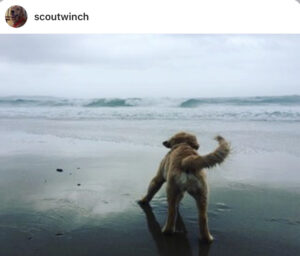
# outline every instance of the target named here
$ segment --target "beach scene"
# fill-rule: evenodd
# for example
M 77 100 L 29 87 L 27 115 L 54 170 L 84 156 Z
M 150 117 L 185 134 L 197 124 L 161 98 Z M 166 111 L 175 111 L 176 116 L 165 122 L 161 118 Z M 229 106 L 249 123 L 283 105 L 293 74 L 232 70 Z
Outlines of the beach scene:
M 114 36 L 71 36 L 1 35 L 0 45 L 17 47 L 22 37 L 28 50 L 37 49 L 30 56 L 23 51 L 9 55 L 2 46 L 1 54 L 0 139 L 0 229 L 1 255 L 78 255 L 127 256 L 131 255 L 168 256 L 172 255 L 203 256 L 228 255 L 294 256 L 300 254 L 300 90 L 296 66 L 299 52 L 290 50 L 298 48 L 299 36 L 167 36 Z M 140 205 L 136 202 L 142 198 L 162 159 L 168 151 L 161 143 L 180 131 L 196 134 L 200 147 L 198 153 L 203 156 L 218 147 L 214 137 L 220 135 L 230 142 L 231 152 L 225 162 L 216 167 L 206 170 L 209 189 L 208 218 L 211 232 L 215 240 L 209 245 L 199 238 L 196 202 L 187 193 L 180 203 L 175 235 L 166 236 L 161 231 L 167 216 L 167 201 L 165 184 L 148 205 Z M 222 80 L 207 69 L 194 77 L 184 75 L 196 68 L 186 64 L 203 63 L 201 59 L 193 59 L 196 48 L 211 53 L 212 48 L 223 50 L 210 56 L 203 55 L 206 64 L 211 57 L 223 62 L 216 69 L 225 66 Z M 183 54 L 187 68 L 178 73 L 179 64 Z M 20 65 L 19 76 L 12 77 L 11 67 Z M 211 87 L 199 82 L 200 77 L 215 82 Z M 68 43 L 75 46 L 74 53 L 67 46 L 61 56 L 61 46 Z M 241 67 L 240 73 L 249 75 L 247 83 L 242 76 L 236 77 Z M 140 79 L 147 74 L 147 81 L 139 87 Z M 89 82 L 98 76 L 99 87 Z M 181 87 L 177 84 L 186 76 L 187 82 Z M 158 50 L 146 54 L 149 45 Z M 253 66 L 263 67 L 264 76 Z M 150 62 L 155 64 L 154 70 L 148 66 Z M 101 55 L 94 57 L 95 48 Z M 188 54 L 190 47 L 194 48 L 193 54 Z M 118 85 L 120 80 L 124 80 L 123 87 Z M 234 54 L 238 50 L 242 60 Z M 160 71 L 155 78 L 157 65 Z M 227 81 L 222 87 L 221 80 Z M 164 72 L 169 74 L 158 77 Z M 121 40 L 125 46 L 119 46 Z

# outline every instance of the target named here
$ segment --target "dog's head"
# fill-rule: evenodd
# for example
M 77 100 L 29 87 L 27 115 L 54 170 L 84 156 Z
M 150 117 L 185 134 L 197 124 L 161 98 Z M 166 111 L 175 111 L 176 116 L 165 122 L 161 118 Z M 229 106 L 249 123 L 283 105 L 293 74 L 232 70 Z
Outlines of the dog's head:
M 25 11 L 21 6 L 15 5 L 10 8 L 10 17 L 14 24 L 21 20 L 25 19 L 26 16 Z
M 170 139 L 163 142 L 163 145 L 168 148 L 171 148 L 181 143 L 185 143 L 192 147 L 192 148 L 197 150 L 199 148 L 199 144 L 198 144 L 196 136 L 193 135 L 188 133 L 182 132 L 180 132 L 171 137 Z

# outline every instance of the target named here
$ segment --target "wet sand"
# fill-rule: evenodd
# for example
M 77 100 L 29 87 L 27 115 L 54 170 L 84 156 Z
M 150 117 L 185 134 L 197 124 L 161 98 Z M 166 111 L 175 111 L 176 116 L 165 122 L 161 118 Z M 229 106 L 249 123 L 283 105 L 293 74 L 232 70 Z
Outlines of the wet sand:
M 221 126 L 215 123 L 206 123 L 202 125 L 190 123 L 189 127 L 200 134 L 201 153 L 211 151 L 217 145 L 211 139 L 217 127 L 222 127 L 225 137 L 230 138 L 233 145 L 232 155 L 223 165 L 208 172 L 208 182 L 210 186 L 209 217 L 210 228 L 215 240 L 213 244 L 207 245 L 199 241 L 196 207 L 194 202 L 187 194 L 181 203 L 176 235 L 170 237 L 162 235 L 160 230 L 165 221 L 167 209 L 164 186 L 159 192 L 148 207 L 141 208 L 136 202 L 145 192 L 151 178 L 154 174 L 162 157 L 168 151 L 161 146 L 159 141 L 179 128 L 165 121 L 154 123 L 128 121 L 116 122 L 72 122 L 37 120 L 1 120 L 0 137 L 2 144 L 0 151 L 0 255 L 24 256 L 45 255 L 102 255 L 173 255 L 260 255 L 267 256 L 298 255 L 300 251 L 300 198 L 298 132 L 297 127 L 284 124 L 280 127 L 266 124 L 256 123 L 252 125 L 244 124 L 225 123 Z M 105 142 L 93 137 L 100 133 L 103 138 L 115 138 Z M 138 127 L 137 143 L 129 143 L 137 132 L 133 127 Z M 103 129 L 110 124 L 111 129 Z
M 208 176 L 211 187 L 209 210 L 209 219 L 211 231 L 216 241 L 210 246 L 199 241 L 197 226 L 196 208 L 192 199 L 187 194 L 181 204 L 177 227 L 178 233 L 170 237 L 162 235 L 160 231 L 166 216 L 166 201 L 164 187 L 156 196 L 149 207 L 140 207 L 136 202 L 143 194 L 150 179 L 154 173 L 160 158 L 165 152 L 163 148 L 156 150 L 150 147 L 141 146 L 115 145 L 111 143 L 99 143 L 97 152 L 80 157 L 74 151 L 74 155 L 56 154 L 49 149 L 49 154 L 32 152 L 32 154 L 16 153 L 0 158 L 1 174 L 0 188 L 1 200 L 0 239 L 1 243 L 0 254 L 6 255 L 209 255 L 297 255 L 300 251 L 300 193 L 277 188 L 269 188 L 228 181 L 219 182 L 215 175 Z M 57 172 L 56 168 L 61 168 L 64 172 Z

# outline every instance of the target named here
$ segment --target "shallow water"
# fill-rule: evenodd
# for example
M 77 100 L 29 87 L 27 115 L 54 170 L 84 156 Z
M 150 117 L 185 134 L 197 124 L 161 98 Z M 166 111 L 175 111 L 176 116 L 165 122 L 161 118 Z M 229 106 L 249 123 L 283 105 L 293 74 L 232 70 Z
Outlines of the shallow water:
M 0 137 L 2 144 L 0 151 L 0 170 L 1 174 L 0 187 L 0 227 L 1 255 L 199 255 L 297 255 L 300 251 L 300 223 L 299 214 L 300 210 L 299 137 L 300 130 L 297 123 L 198 121 L 181 122 L 177 120 L 161 121 L 133 120 L 79 121 L 16 119 L 1 119 L 0 124 Z M 160 143 L 178 130 L 187 130 L 196 133 L 200 141 L 200 153 L 206 153 L 214 149 L 216 144 L 212 139 L 214 135 L 220 133 L 231 141 L 233 152 L 229 159 L 223 165 L 208 172 L 208 181 L 211 188 L 209 210 L 209 218 L 211 231 L 216 240 L 211 246 L 201 243 L 198 238 L 196 207 L 192 199 L 186 196 L 180 206 L 180 217 L 177 224 L 178 233 L 171 237 L 164 237 L 159 230 L 165 222 L 167 208 L 164 188 L 160 191 L 151 204 L 152 208 L 147 207 L 141 208 L 136 202 L 145 192 L 149 181 L 154 174 L 161 158 L 167 151 Z M 56 168 L 62 168 L 64 172 L 57 172 Z

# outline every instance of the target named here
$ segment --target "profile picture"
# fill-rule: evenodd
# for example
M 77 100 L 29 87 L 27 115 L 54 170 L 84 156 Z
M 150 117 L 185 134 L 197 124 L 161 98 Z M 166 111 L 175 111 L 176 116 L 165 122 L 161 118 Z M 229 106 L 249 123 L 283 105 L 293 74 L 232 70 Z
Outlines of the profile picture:
M 18 5 L 14 5 L 9 8 L 8 9 L 6 12 L 5 17 L 7 24 L 11 26 L 12 27 L 17 28 L 22 26 L 26 23 L 27 19 L 27 15 L 26 11 L 23 7 Z

